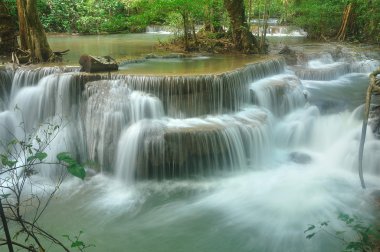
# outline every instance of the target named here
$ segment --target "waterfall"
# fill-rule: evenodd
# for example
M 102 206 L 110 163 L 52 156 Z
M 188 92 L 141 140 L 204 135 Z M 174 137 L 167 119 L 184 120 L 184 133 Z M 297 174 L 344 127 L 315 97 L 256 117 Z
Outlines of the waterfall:
M 275 58 L 262 62 L 253 63 L 227 73 L 192 76 L 158 76 L 114 75 L 112 80 L 106 80 L 104 75 L 72 73 L 78 69 L 51 67 L 46 68 L 6 70 L 0 71 L 3 86 L 13 88 L 9 100 L 3 99 L 4 107 L 17 108 L 15 112 L 2 112 L 2 118 L 8 118 L 4 128 L 8 129 L 22 122 L 26 132 L 32 132 L 48 121 L 55 121 L 57 116 L 67 123 L 67 127 L 58 138 L 67 143 L 66 147 L 84 159 L 91 160 L 99 171 L 112 174 L 129 184 L 136 179 L 152 179 L 190 178 L 230 171 L 256 170 L 266 161 L 273 146 L 291 149 L 310 147 L 311 136 L 321 112 L 353 109 L 363 101 L 361 97 L 368 79 L 364 73 L 349 73 L 354 72 L 364 72 L 374 67 L 374 61 L 366 60 L 359 62 L 335 62 L 330 53 L 309 56 L 308 64 L 300 72 L 298 67 L 285 70 L 285 61 L 281 58 Z M 9 89 L 2 92 L 2 98 L 6 97 Z M 3 129 L 2 138 L 9 139 Z M 347 92 L 347 99 L 340 95 Z M 279 118 L 284 118 L 274 127 Z
M 366 87 L 368 86 L 369 80 L 368 74 L 360 73 L 352 73 L 343 76 L 337 79 L 328 81 L 318 81 L 304 80 L 303 84 L 306 89 L 308 93 L 308 100 L 319 107 L 321 110 L 326 111 L 330 110 L 353 109 L 363 103 L 363 97 L 365 97 Z
M 320 232 L 312 239 L 306 240 L 304 230 L 310 225 L 328 221 L 333 234 L 348 227 L 336 218 L 339 212 L 357 216 L 365 223 L 373 217 L 371 192 L 378 189 L 380 140 L 368 129 L 363 164 L 368 191 L 364 192 L 357 177 L 357 148 L 359 143 L 365 91 L 368 85 L 368 72 L 373 70 L 379 63 L 360 55 L 344 52 L 340 55 L 323 52 L 304 55 L 302 66 L 286 66 L 283 59 L 273 58 L 224 73 L 187 76 L 145 76 L 114 74 L 110 80 L 106 74 L 77 73 L 76 69 L 48 68 L 0 68 L 0 154 L 14 137 L 31 137 L 33 146 L 50 126 L 62 125 L 47 149 L 48 161 L 53 161 L 57 153 L 67 151 L 80 161 L 90 161 L 87 168 L 93 168 L 97 174 L 87 176 L 84 182 L 69 177 L 57 194 L 58 200 L 52 200 L 46 215 L 40 218 L 41 224 L 52 230 L 70 225 L 79 226 L 96 246 L 91 248 L 96 251 L 170 251 L 174 248 L 185 252 L 200 251 L 283 251 L 343 251 L 342 242 L 325 236 Z M 38 175 L 44 183 L 62 174 L 62 170 L 47 166 L 38 166 Z M 347 232 L 347 242 L 356 239 Z M 374 104 L 379 104 L 378 99 L 373 99 Z M 101 215 L 101 221 L 94 222 Z
M 42 78 L 37 85 L 25 87 L 20 90 L 11 101 L 10 106 L 11 110 L 17 108 L 20 116 L 19 121 L 24 123 L 27 132 L 31 132 L 32 129 L 36 129 L 39 125 L 48 119 L 57 115 L 66 118 L 76 113 L 76 109 L 74 107 L 79 105 L 80 84 L 76 82 L 72 74 L 53 74 Z
M 233 111 L 239 111 L 249 100 L 249 83 L 271 75 L 282 73 L 284 71 L 285 61 L 281 58 L 279 59 L 274 59 L 263 62 L 249 64 L 243 68 L 225 73 L 210 75 L 188 76 L 144 76 L 120 75 L 113 77 L 119 79 L 124 79 L 131 89 L 153 94 L 159 98 L 163 103 L 167 115 L 172 117 L 179 118 L 199 116 L 208 114 L 223 113 Z
M 13 138 L 14 135 L 17 135 L 16 130 L 17 132 L 17 122 L 15 117 L 13 113 L 8 111 L 3 111 L 5 112 L 0 112 L 0 153 L 2 153 L 5 149 L 8 144 Z
M 90 82 L 86 84 L 85 97 L 87 101 L 85 102 L 86 112 L 85 124 L 86 126 L 86 135 L 89 157 L 92 160 L 98 162 L 104 171 L 112 171 L 115 164 L 114 160 L 118 139 L 123 128 L 146 118 L 159 118 L 165 115 L 161 101 L 157 98 L 146 93 L 129 89 L 123 80 L 117 80 L 111 81 L 103 80 L 101 81 Z
M 11 85 L 13 77 L 13 73 L 12 69 L 8 68 L 5 68 L 1 69 L 0 67 L 0 111 L 2 111 L 6 109 L 8 105 L 9 101 L 10 94 L 11 90 Z
M 212 174 L 218 171 L 229 170 L 237 171 L 244 170 L 249 166 L 256 167 L 264 160 L 271 143 L 270 133 L 271 123 L 266 112 L 253 107 L 233 115 L 209 116 L 203 119 L 197 118 L 180 119 L 146 120 L 140 122 L 129 127 L 123 132 L 118 145 L 117 162 L 117 173 L 129 181 L 133 181 L 134 177 L 140 178 L 157 178 L 166 179 L 179 177 L 186 178 L 200 175 L 204 176 Z M 132 171 L 137 168 L 136 176 Z
M 59 67 L 43 67 L 41 68 L 17 68 L 14 74 L 13 82 L 12 87 L 12 93 L 14 93 L 19 89 L 23 87 L 36 85 L 40 79 L 51 74 L 61 72 Z
M 304 64 L 293 67 L 294 72 L 300 79 L 305 80 L 314 80 L 327 81 L 336 79 L 346 74 L 351 73 L 367 73 L 371 72 L 375 70 L 379 64 L 379 60 L 368 59 L 362 55 L 353 54 L 341 52 L 334 56 L 339 58 L 334 62 L 333 56 L 329 53 L 321 53 L 304 56 L 307 60 Z
M 250 86 L 250 91 L 252 103 L 259 105 L 268 109 L 276 116 L 281 116 L 286 114 L 292 111 L 305 105 L 306 101 L 306 95 L 303 88 L 302 84 L 299 79 L 291 75 L 281 74 L 283 75 L 277 75 L 254 82 Z

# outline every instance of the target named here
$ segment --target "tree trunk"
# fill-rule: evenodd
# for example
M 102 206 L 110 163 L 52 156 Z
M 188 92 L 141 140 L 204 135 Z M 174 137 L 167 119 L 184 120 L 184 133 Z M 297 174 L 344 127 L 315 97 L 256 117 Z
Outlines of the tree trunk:
M 182 13 L 183 22 L 184 28 L 184 34 L 185 50 L 188 51 L 189 51 L 189 39 L 188 35 L 189 33 L 188 16 L 186 12 L 186 11 Z
M 266 53 L 267 51 L 266 37 L 267 33 L 268 25 L 269 12 L 268 14 L 269 4 L 269 0 L 266 0 L 264 8 L 263 21 L 262 33 L 261 35 L 259 49 L 261 53 Z
M 342 23 L 339 31 L 336 38 L 340 41 L 344 41 L 346 37 L 347 29 L 347 25 L 349 21 L 350 16 L 352 11 L 352 3 L 349 3 L 345 8 L 342 17 Z
M 16 24 L 9 13 L 9 12 L 4 2 L 5 1 L 0 0 L 0 54 L 6 56 L 10 56 L 13 51 L 15 51 L 18 46 L 17 41 L 16 28 Z
M 250 31 L 246 21 L 245 14 L 244 0 L 224 0 L 224 4 L 229 16 L 231 24 L 232 34 L 232 39 L 236 50 L 241 51 L 245 53 L 250 53 L 257 52 L 257 48 L 255 45 L 255 39 L 253 35 Z
M 50 60 L 53 55 L 53 53 L 47 41 L 47 38 L 37 12 L 36 0 L 17 0 L 19 23 L 20 39 L 21 45 L 21 49 L 26 50 L 30 50 L 32 62 L 45 62 Z
M 192 32 L 193 39 L 196 45 L 197 44 L 198 44 L 197 36 L 196 35 L 195 23 L 193 18 L 190 19 L 190 20 Z

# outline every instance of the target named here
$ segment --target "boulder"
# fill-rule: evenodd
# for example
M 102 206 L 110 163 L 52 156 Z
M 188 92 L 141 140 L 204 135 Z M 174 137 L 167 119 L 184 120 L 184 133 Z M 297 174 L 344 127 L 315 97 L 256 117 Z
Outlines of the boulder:
M 82 55 L 79 60 L 79 64 L 81 65 L 81 71 L 84 72 L 91 72 L 89 73 L 98 72 L 102 72 L 117 71 L 118 69 L 118 65 L 116 61 L 112 58 L 109 56 L 100 56 Z
M 370 112 L 370 116 L 369 114 L 370 119 L 368 123 L 371 127 L 372 131 L 377 138 L 380 139 L 380 107 L 379 105 L 377 106 L 373 106 Z
M 375 190 L 373 191 L 372 191 L 370 195 L 371 195 L 374 201 L 380 204 L 380 190 Z
M 298 152 L 293 152 L 289 154 L 289 156 L 290 160 L 296 163 L 301 164 L 307 164 L 311 162 L 312 161 L 311 157 L 307 154 Z
M 297 63 L 297 56 L 295 51 L 291 49 L 287 46 L 284 46 L 279 52 L 279 54 L 283 55 L 287 64 L 290 65 L 296 65 Z

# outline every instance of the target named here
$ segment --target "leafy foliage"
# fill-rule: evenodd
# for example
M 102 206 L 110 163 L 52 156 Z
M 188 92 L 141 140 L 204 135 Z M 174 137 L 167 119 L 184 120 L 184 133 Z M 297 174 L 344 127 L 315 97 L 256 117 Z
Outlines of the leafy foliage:
M 319 39 L 323 37 L 332 37 L 336 35 L 341 23 L 341 16 L 344 6 L 341 0 L 332 0 L 328 1 L 320 0 L 302 0 L 300 1 L 295 1 L 293 7 L 294 12 L 292 21 L 297 25 L 305 29 L 308 33 L 309 37 L 315 39 Z
M 350 2 L 353 6 L 353 10 L 350 16 L 347 33 L 349 39 L 355 41 L 370 41 L 380 43 L 380 8 L 379 1 L 357 0 L 331 0 L 327 1 L 321 0 L 293 0 L 291 3 L 291 15 L 290 22 L 303 28 L 308 32 L 309 36 L 314 39 L 327 38 L 333 38 L 337 35 L 342 22 L 342 17 L 344 9 Z
M 72 238 L 68 235 L 63 235 L 67 240 L 71 242 L 71 243 L 70 247 L 73 248 L 77 249 L 82 252 L 86 250 L 87 248 L 91 247 L 95 247 L 95 245 L 93 244 L 85 244 L 85 242 L 81 240 L 80 241 L 80 237 L 83 233 L 83 231 L 80 231 L 79 234 L 74 236 L 74 238 Z
M 375 241 L 379 239 L 380 235 L 379 230 L 375 229 L 372 225 L 368 224 L 361 219 L 355 215 L 351 216 L 345 213 L 339 213 L 337 218 L 346 225 L 346 229 L 337 231 L 328 229 L 329 225 L 329 221 L 324 221 L 318 224 L 310 224 L 308 228 L 304 232 L 306 236 L 306 239 L 312 239 L 317 233 L 322 232 L 337 239 L 341 241 L 345 246 L 344 252 L 369 252 L 374 251 L 376 245 Z
M 57 160 L 67 168 L 67 170 L 70 174 L 83 180 L 85 178 L 86 174 L 85 170 L 82 165 L 78 164 L 76 160 L 72 158 L 70 153 L 64 152 L 57 154 Z
M 89 33 L 112 32 L 119 32 L 127 29 L 126 14 L 126 10 L 123 3 L 117 0 L 105 0 L 101 1 L 87 0 L 39 0 L 38 5 L 41 21 L 47 31 L 54 32 L 70 32 Z
M 192 23 L 203 25 L 206 31 L 218 31 L 228 25 L 228 20 L 222 0 L 195 0 L 191 1 L 183 0 L 106 0 L 99 1 L 94 0 L 37 0 L 38 8 L 41 21 L 48 32 L 69 32 L 89 34 L 107 32 L 111 33 L 120 32 L 144 32 L 146 26 L 155 24 L 168 25 L 175 29 L 179 28 L 183 31 L 186 24 L 189 28 Z M 265 11 L 270 17 L 274 17 L 287 24 L 299 26 L 306 30 L 312 39 L 331 39 L 336 36 L 341 25 L 344 8 L 350 3 L 354 6 L 347 30 L 347 38 L 354 41 L 369 41 L 380 43 L 380 7 L 379 0 L 252 0 L 244 0 L 248 19 L 258 18 L 262 19 Z M 17 20 L 17 8 L 14 0 L 3 0 L 14 18 Z M 269 8 L 264 7 L 269 1 Z
M 12 246 L 12 244 L 28 251 L 45 251 L 45 245 L 42 243 L 46 241 L 57 245 L 66 251 L 69 251 L 63 243 L 37 224 L 68 173 L 83 180 L 86 175 L 85 168 L 74 159 L 70 153 L 64 152 L 57 154 L 56 159 L 48 156 L 48 152 L 49 146 L 56 137 L 59 131 L 60 127 L 49 123 L 42 125 L 39 131 L 29 136 L 25 134 L 23 139 L 18 139 L 13 135 L 14 139 L 6 143 L 0 139 L 0 181 L 0 212 L 2 215 L 2 225 L 6 235 L 6 240 L 0 236 L 0 241 L 6 241 L 6 243 L 2 242 L 0 246 L 5 245 Z M 42 183 L 34 180 L 33 176 L 45 169 L 57 169 L 56 177 L 51 180 L 46 180 Z M 83 242 L 79 244 L 78 235 L 74 248 L 84 251 L 87 247 Z M 6 223 L 12 224 L 12 231 L 15 234 L 10 239 L 9 230 Z

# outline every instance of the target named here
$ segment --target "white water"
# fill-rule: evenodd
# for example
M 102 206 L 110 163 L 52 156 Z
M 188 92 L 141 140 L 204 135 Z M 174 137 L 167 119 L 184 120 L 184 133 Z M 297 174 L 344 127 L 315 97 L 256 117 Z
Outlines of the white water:
M 365 177 L 368 187 L 366 191 L 361 190 L 356 170 L 358 146 L 360 140 L 362 104 L 368 79 L 367 74 L 359 73 L 350 73 L 330 81 L 312 80 L 300 80 L 291 72 L 267 77 L 247 84 L 246 92 L 253 91 L 257 99 L 252 102 L 260 107 L 248 104 L 239 112 L 180 119 L 167 118 L 159 98 L 155 96 L 129 90 L 127 81 L 91 82 L 84 92 L 79 111 L 83 114 L 77 118 L 71 113 L 66 114 L 78 121 L 64 129 L 58 142 L 70 142 L 64 146 L 83 155 L 98 156 L 98 162 L 104 162 L 105 157 L 115 162 L 115 169 L 109 160 L 110 167 L 101 167 L 106 173 L 89 177 L 84 183 L 74 179 L 68 180 L 47 212 L 41 225 L 58 234 L 74 234 L 81 230 L 85 231 L 83 240 L 97 245 L 90 251 L 258 251 L 311 251 L 341 251 L 343 246 L 338 240 L 322 233 L 310 240 L 306 239 L 303 231 L 311 224 L 316 224 L 322 221 L 330 221 L 329 227 L 334 232 L 347 228 L 336 218 L 339 212 L 358 215 L 365 220 L 373 219 L 370 192 L 377 187 L 380 156 L 372 154 L 380 151 L 380 141 L 375 139 L 368 130 L 364 161 Z M 36 105 L 18 105 L 32 111 L 25 116 L 36 112 L 32 108 L 42 103 L 45 92 L 55 85 L 46 85 L 55 75 L 42 78 L 37 86 L 22 88 L 15 96 L 12 105 L 32 100 L 34 96 L 29 94 L 36 92 Z M 291 158 L 293 152 L 309 155 L 312 161 L 305 164 Z M 134 180 L 143 176 L 161 178 L 175 177 L 167 180 Z M 13 111 L 0 112 L 0 118 L 14 118 Z M 64 108 L 71 111 L 77 108 L 60 105 L 49 105 L 49 109 Z M 54 109 L 39 118 L 55 116 L 61 109 Z M 323 68 L 335 63 L 321 60 L 317 63 Z M 60 86 L 66 86 L 63 75 L 56 82 Z M 31 116 L 29 124 L 36 126 L 35 116 Z M 8 124 L 17 123 L 17 119 L 6 119 Z M 6 130 L 0 131 L 0 137 L 7 137 Z M 80 136 L 79 132 L 87 132 L 85 137 Z

